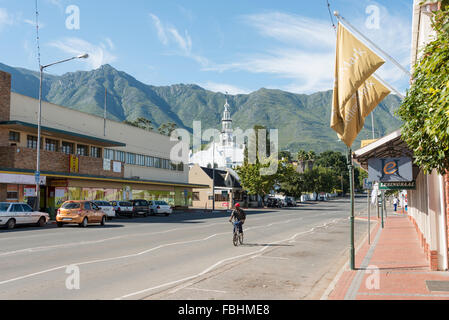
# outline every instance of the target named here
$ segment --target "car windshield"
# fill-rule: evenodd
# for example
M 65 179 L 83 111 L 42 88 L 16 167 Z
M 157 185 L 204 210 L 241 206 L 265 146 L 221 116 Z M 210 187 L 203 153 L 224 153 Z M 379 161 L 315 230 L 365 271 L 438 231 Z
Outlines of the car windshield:
M 160 201 L 160 205 L 169 205 L 164 201 Z
M 132 206 L 132 204 L 128 202 L 120 202 L 119 205 L 122 206 Z
M 72 202 L 67 202 L 69 203 L 64 203 L 62 206 L 63 209 L 79 209 L 80 207 L 80 203 Z
M 9 203 L 0 203 L 0 211 L 2 212 L 6 212 L 8 209 L 10 205 Z

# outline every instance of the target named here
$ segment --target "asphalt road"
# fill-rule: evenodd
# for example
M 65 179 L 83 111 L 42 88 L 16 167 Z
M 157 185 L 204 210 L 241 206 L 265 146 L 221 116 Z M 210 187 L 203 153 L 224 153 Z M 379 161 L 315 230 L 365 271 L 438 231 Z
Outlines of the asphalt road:
M 109 222 L 104 227 L 93 225 L 85 229 L 75 226 L 35 228 L 23 227 L 10 231 L 0 230 L 0 299 L 228 299 L 318 299 L 347 258 L 349 243 L 348 199 L 340 199 L 327 202 L 306 203 L 296 208 L 249 210 L 245 227 L 245 244 L 235 248 L 232 243 L 232 226 L 224 213 L 177 213 L 168 217 L 162 216 L 131 219 L 119 219 Z M 363 236 L 367 230 L 366 222 L 356 220 L 356 238 Z M 365 206 L 365 199 L 356 200 L 356 212 L 362 211 Z

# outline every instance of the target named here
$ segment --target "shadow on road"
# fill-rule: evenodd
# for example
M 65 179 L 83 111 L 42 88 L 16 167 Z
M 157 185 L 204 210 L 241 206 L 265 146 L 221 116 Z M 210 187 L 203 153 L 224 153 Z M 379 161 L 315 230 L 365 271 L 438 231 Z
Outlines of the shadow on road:
M 241 246 L 250 247 L 291 247 L 294 245 L 277 244 L 255 244 L 245 243 Z

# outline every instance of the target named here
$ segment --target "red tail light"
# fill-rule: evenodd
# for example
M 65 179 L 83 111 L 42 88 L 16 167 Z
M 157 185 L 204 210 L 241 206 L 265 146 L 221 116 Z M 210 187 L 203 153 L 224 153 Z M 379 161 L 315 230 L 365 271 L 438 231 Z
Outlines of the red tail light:
M 121 208 L 119 207 L 118 206 L 117 211 L 121 211 Z
M 57 210 L 57 215 L 61 214 L 60 213 L 60 209 Z
M 157 206 L 157 209 L 160 209 L 160 206 Z

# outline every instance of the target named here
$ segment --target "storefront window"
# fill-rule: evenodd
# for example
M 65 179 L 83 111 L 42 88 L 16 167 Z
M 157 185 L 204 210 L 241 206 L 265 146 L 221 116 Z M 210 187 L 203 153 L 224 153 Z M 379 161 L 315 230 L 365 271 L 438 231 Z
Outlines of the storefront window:
M 136 154 L 130 153 L 126 153 L 126 163 L 129 164 L 133 165 L 136 164 Z
M 114 160 L 114 150 L 108 149 L 104 149 L 104 159 L 113 160 Z
M 28 135 L 27 138 L 27 148 L 36 149 L 37 149 L 37 142 L 38 140 L 36 136 L 34 136 Z
M 18 132 L 10 131 L 9 134 L 9 141 L 18 142 L 20 142 L 20 133 Z
M 115 158 L 114 160 L 122 162 L 125 162 L 125 152 L 121 151 L 115 151 Z
M 90 156 L 94 158 L 101 158 L 101 148 L 95 147 L 92 146 L 91 149 Z

